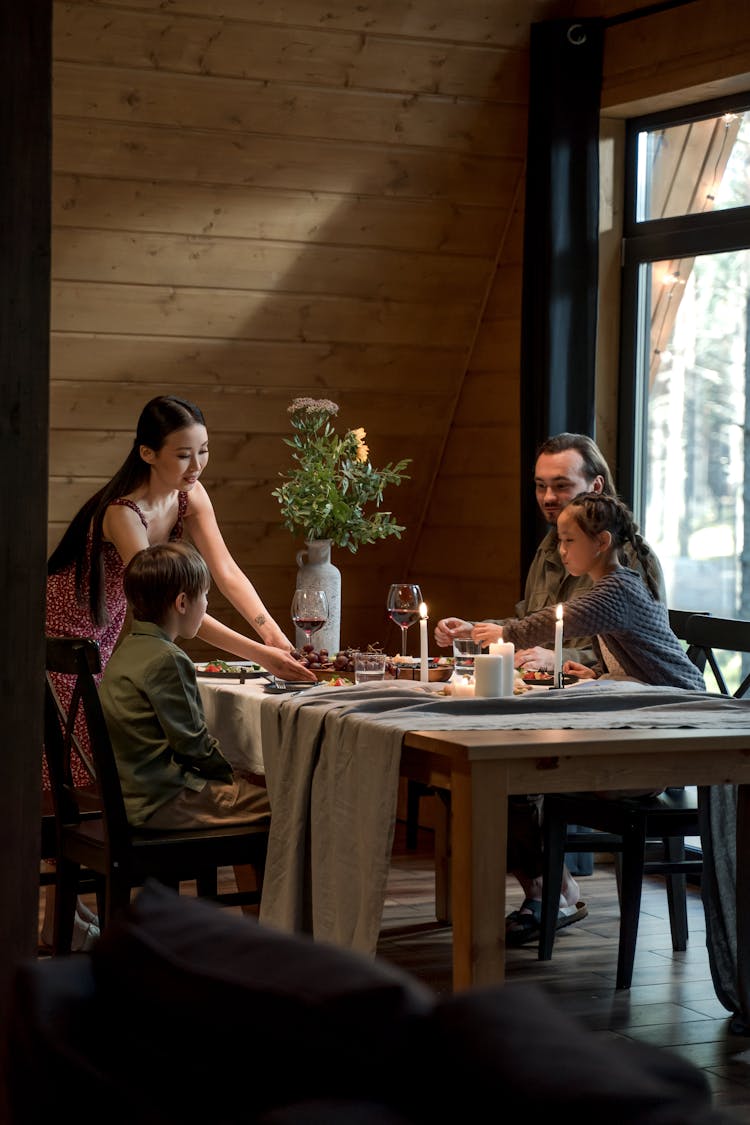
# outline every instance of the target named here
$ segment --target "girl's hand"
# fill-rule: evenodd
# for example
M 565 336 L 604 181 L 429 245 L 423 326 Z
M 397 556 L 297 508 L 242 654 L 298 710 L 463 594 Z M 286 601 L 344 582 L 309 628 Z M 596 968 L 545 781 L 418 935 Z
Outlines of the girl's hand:
M 563 668 L 563 673 L 576 675 L 579 680 L 596 679 L 596 674 L 592 668 L 572 660 L 564 661 Z
M 451 647 L 454 638 L 469 638 L 471 635 L 472 623 L 464 620 L 452 617 L 439 620 L 435 628 L 434 633 L 435 640 L 439 647 Z
M 474 625 L 471 634 L 472 639 L 486 648 L 491 643 L 496 643 L 502 640 L 503 636 L 503 628 L 495 623 L 485 622 L 481 622 Z

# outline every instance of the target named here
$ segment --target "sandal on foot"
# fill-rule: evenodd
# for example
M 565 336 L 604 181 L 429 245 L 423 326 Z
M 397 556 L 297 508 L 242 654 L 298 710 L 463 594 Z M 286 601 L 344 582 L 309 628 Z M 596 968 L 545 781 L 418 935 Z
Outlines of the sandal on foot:
M 525 900 L 519 911 L 512 912 L 506 919 L 506 945 L 513 947 L 521 946 L 539 940 L 540 934 L 541 912 L 541 900 Z M 556 929 L 561 929 L 587 916 L 588 911 L 586 905 L 582 900 L 573 905 L 559 909 L 556 925 Z

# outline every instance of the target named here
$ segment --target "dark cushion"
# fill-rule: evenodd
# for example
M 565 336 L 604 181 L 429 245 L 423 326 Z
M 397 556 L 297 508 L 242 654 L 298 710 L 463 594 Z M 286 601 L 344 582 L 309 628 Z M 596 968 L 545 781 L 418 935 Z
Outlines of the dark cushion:
M 90 959 L 85 955 L 21 962 L 14 973 L 10 1001 L 7 1057 L 4 1061 L 8 1085 L 11 1119 L 15 1125 L 37 1125 L 54 1122 L 61 1117 L 62 1107 L 79 1105 L 82 1090 L 108 1125 L 130 1125 L 134 1121 L 145 1121 L 138 1106 L 130 1102 L 124 1090 L 113 1105 L 110 1099 L 109 1050 L 101 1033 L 104 1014 L 99 1009 Z
M 262 1109 L 303 1099 L 389 1097 L 400 1081 L 399 1070 L 413 1025 L 432 1012 L 434 993 L 397 968 L 302 936 L 287 935 L 209 903 L 177 894 L 149 881 L 129 909 L 104 932 L 91 954 L 101 1004 L 114 1015 L 114 1032 L 126 1053 L 118 1061 L 120 1046 L 114 1045 L 113 1068 L 129 1086 L 172 1112 L 176 1121 L 230 1121 L 243 1108 L 246 1121 Z
M 427 1120 L 461 1120 L 467 1089 L 479 1104 L 501 1106 L 507 1119 L 605 1122 L 611 1125 L 717 1125 L 727 1118 L 712 1109 L 710 1091 L 704 1074 L 690 1063 L 663 1049 L 594 1033 L 563 1010 L 564 998 L 552 999 L 536 987 L 511 983 L 503 987 L 487 987 L 442 998 L 428 1023 L 423 1045 L 426 1057 L 450 1059 L 452 1073 L 461 1075 L 461 1081 L 422 1090 L 422 1109 Z

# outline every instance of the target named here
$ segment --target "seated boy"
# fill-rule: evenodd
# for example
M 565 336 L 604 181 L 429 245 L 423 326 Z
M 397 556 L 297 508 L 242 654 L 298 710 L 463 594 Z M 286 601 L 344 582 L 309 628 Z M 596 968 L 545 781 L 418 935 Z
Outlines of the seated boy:
M 162 830 L 269 822 L 270 812 L 266 790 L 235 774 L 207 728 L 192 661 L 175 642 L 178 636 L 189 640 L 197 634 L 206 612 L 210 573 L 201 555 L 190 544 L 171 542 L 142 549 L 129 561 L 122 583 L 134 617 L 130 634 L 117 647 L 104 670 L 99 692 L 118 767 L 127 817 L 132 826 Z

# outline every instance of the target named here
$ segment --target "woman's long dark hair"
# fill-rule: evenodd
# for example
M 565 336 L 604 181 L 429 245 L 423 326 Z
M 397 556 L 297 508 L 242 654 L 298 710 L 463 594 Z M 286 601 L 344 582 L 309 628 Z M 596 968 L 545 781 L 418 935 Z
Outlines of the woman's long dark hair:
M 125 461 L 108 483 L 84 503 L 71 522 L 48 561 L 48 575 L 59 573 L 73 563 L 75 567 L 75 585 L 79 603 L 83 603 L 84 594 L 87 584 L 89 609 L 93 622 L 99 627 L 107 623 L 108 617 L 105 595 L 104 572 L 102 556 L 102 524 L 106 509 L 113 501 L 131 493 L 149 477 L 150 465 L 141 458 L 140 450 L 142 445 L 158 453 L 170 433 L 197 424 L 206 425 L 201 410 L 189 401 L 171 395 L 155 397 L 147 403 L 140 415 L 132 448 Z M 89 530 L 91 528 L 91 543 L 87 575 L 85 571 Z
M 573 511 L 577 522 L 586 535 L 593 539 L 601 532 L 606 531 L 610 533 L 621 562 L 628 565 L 620 549 L 628 542 L 642 568 L 647 587 L 655 600 L 660 601 L 658 573 L 654 564 L 654 555 L 640 534 L 632 513 L 618 497 L 601 493 L 590 492 L 579 494 L 565 505 L 565 510 Z

